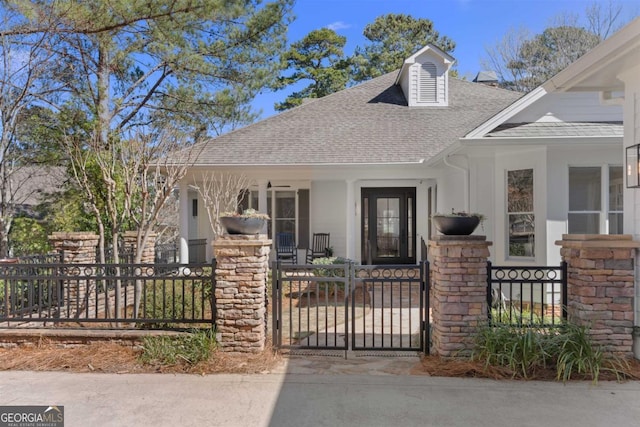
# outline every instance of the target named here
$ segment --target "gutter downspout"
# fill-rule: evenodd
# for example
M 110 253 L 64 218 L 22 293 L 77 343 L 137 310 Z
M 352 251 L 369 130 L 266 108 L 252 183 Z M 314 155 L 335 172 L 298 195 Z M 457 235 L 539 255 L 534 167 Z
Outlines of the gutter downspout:
M 448 155 L 443 158 L 444 164 L 449 167 L 463 171 L 464 177 L 464 186 L 463 190 L 464 202 L 464 212 L 470 212 L 470 194 L 469 189 L 470 185 L 469 176 L 469 169 L 461 166 L 450 163 L 448 158 L 453 155 Z M 468 159 L 466 155 L 460 155 L 467 159 L 468 164 Z

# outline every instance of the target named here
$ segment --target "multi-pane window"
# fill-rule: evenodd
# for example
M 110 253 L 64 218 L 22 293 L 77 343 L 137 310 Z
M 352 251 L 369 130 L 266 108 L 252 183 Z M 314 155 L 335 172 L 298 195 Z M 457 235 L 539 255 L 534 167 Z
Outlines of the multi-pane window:
M 533 257 L 535 254 L 535 233 L 533 169 L 523 169 L 507 171 L 507 206 L 508 228 L 508 256 L 513 257 Z
M 299 190 L 269 190 L 267 193 L 267 213 L 271 219 L 268 223 L 267 232 L 270 237 L 275 238 L 275 233 L 284 232 L 290 232 L 296 235 L 296 228 L 298 232 L 297 241 L 297 246 L 303 248 L 308 246 L 309 238 L 309 189 L 301 189 Z M 252 208 L 258 210 L 259 200 L 258 191 L 253 191 L 247 192 L 241 200 L 241 210 Z M 297 205 L 296 202 L 296 192 L 298 196 Z M 273 202 L 275 199 L 275 207 Z
M 569 197 L 568 230 L 569 234 L 621 234 L 623 230 L 622 219 L 623 203 L 622 199 L 623 177 L 623 170 L 621 166 L 608 166 L 604 167 L 569 167 Z M 608 192 L 606 196 L 602 195 L 603 191 Z

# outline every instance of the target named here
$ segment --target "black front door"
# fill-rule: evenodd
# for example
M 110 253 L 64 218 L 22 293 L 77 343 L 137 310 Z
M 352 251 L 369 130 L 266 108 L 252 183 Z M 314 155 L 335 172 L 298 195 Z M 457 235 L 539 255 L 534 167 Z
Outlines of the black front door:
M 415 197 L 416 193 L 415 188 L 362 188 L 362 262 L 369 264 L 410 264 L 415 263 Z

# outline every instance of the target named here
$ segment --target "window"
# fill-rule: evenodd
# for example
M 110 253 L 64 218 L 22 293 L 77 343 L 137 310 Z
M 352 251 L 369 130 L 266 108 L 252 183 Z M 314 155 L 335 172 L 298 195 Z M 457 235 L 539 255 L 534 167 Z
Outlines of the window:
M 507 171 L 507 206 L 508 228 L 508 257 L 535 257 L 535 227 L 534 204 L 533 169 L 517 170 Z
M 624 184 L 623 166 L 609 166 L 609 195 L 608 218 L 608 234 L 623 234 L 623 188 Z
M 296 241 L 299 248 L 308 247 L 309 241 L 309 229 L 310 225 L 309 216 L 309 209 L 310 201 L 308 189 L 290 190 L 276 190 L 270 189 L 267 193 L 267 213 L 271 219 L 268 223 L 268 235 L 275 239 L 275 233 L 282 232 L 290 232 L 296 234 L 296 228 L 298 232 Z M 241 204 L 241 209 L 252 208 L 258 210 L 259 200 L 259 192 L 254 190 L 249 192 L 248 196 L 242 197 Z M 296 205 L 296 193 L 298 197 Z M 272 204 L 275 199 L 275 206 Z M 275 208 L 275 216 L 273 213 Z
M 623 230 L 622 220 L 623 202 L 622 198 L 623 178 L 623 168 L 619 166 L 607 166 L 603 167 L 569 167 L 569 197 L 568 230 L 569 234 L 621 234 Z M 609 191 L 606 197 L 601 196 L 603 191 Z

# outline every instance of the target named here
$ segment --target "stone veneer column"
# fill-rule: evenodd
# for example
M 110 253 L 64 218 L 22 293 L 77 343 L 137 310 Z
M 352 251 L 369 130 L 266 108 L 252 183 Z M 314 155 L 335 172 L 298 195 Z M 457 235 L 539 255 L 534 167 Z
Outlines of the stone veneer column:
M 633 306 L 634 286 L 634 261 L 636 248 L 640 247 L 640 242 L 633 241 L 631 235 L 563 235 L 563 240 L 555 242 L 560 246 L 563 260 L 567 262 L 568 275 L 567 310 L 570 323 L 589 327 L 589 333 L 594 344 L 603 346 L 606 351 L 631 356 L 633 343 L 632 335 L 634 318 Z
M 432 342 L 431 353 L 445 357 L 468 357 L 473 349 L 478 328 L 487 321 L 487 297 L 486 293 L 487 283 L 487 261 L 491 242 L 487 242 L 485 236 L 435 236 L 429 243 L 429 253 L 432 258 L 430 265 L 431 293 L 430 303 L 432 320 Z
M 266 283 L 268 275 L 268 263 L 271 241 L 266 235 L 224 235 L 216 239 L 213 244 L 214 254 L 216 261 L 216 286 L 215 291 L 217 315 L 216 325 L 217 329 L 217 340 L 222 351 L 235 352 L 260 352 L 265 348 L 266 336 Z
M 78 264 L 96 264 L 96 250 L 100 236 L 87 232 L 55 232 L 48 237 L 55 250 L 62 255 L 63 263 Z M 86 280 L 78 279 L 76 280 L 62 281 L 63 293 L 69 314 L 72 315 L 83 310 L 89 302 L 87 289 L 88 285 Z
M 99 239 L 98 235 L 88 232 L 55 232 L 49 236 L 49 240 L 57 252 L 63 254 L 63 263 L 70 263 L 91 264 L 96 262 L 96 250 Z
M 143 250 L 142 257 L 140 262 L 144 264 L 153 264 L 155 261 L 155 245 L 157 234 L 155 233 L 150 233 L 145 246 Z M 134 255 L 137 248 L 137 231 L 127 231 L 123 233 L 124 251 L 129 251 L 130 247 Z

